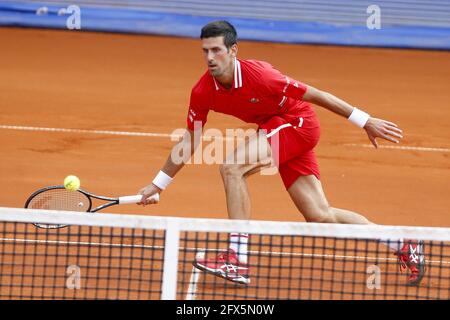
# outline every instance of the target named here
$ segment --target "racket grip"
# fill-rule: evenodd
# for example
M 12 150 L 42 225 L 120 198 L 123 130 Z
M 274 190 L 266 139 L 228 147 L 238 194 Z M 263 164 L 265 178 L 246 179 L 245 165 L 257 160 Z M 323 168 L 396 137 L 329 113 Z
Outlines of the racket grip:
M 119 204 L 133 204 L 138 203 L 141 201 L 142 197 L 142 195 L 134 195 L 132 196 L 127 196 L 119 197 Z M 158 203 L 159 201 L 159 194 L 157 193 L 150 197 L 150 199 L 155 199 Z

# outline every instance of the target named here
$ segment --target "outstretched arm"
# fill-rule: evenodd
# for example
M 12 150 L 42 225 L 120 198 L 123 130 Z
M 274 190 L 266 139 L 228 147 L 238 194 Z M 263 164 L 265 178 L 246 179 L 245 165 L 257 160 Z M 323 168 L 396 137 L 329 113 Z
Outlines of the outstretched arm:
M 157 176 L 152 183 L 140 190 L 139 193 L 143 195 L 142 199 L 140 203 L 144 205 L 156 203 L 155 200 L 148 198 L 157 193 L 161 193 L 165 189 L 165 185 L 167 185 L 183 167 L 185 163 L 189 160 L 199 144 L 201 137 L 201 131 L 194 134 L 193 130 L 187 129 L 181 141 L 172 148 L 171 152 L 164 165 Z
M 303 97 L 303 100 L 325 108 L 348 119 L 354 111 L 358 112 L 358 110 L 346 102 L 329 93 L 322 91 L 310 86 L 307 86 L 307 90 Z M 381 138 L 394 143 L 399 143 L 400 139 L 403 138 L 401 129 L 394 123 L 381 119 L 370 117 L 368 117 L 367 121 L 361 125 L 365 130 L 371 143 L 377 148 L 378 146 L 376 138 Z

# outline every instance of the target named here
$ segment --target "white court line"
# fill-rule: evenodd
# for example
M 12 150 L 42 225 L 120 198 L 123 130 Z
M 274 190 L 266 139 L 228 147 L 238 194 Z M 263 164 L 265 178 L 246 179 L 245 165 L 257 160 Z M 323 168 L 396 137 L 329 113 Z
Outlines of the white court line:
M 172 140 L 180 139 L 184 136 L 180 134 L 154 133 L 146 132 L 110 131 L 112 130 L 90 130 L 86 129 L 64 128 L 38 127 L 20 126 L 0 125 L 0 129 L 10 130 L 29 131 L 48 132 L 69 133 L 88 134 L 105 135 L 128 136 L 148 137 L 165 138 L 169 138 Z M 243 140 L 242 138 L 236 137 L 236 139 L 232 137 L 211 136 L 207 135 L 202 135 L 203 140 L 209 141 L 213 138 L 219 139 L 223 139 L 225 141 Z
M 169 138 L 173 140 L 182 138 L 182 135 L 162 133 L 138 132 L 119 131 L 103 130 L 93 130 L 69 128 L 34 127 L 27 126 L 0 125 L 0 129 L 11 130 L 28 131 L 49 132 L 72 133 L 92 134 L 103 135 L 130 136 L 150 137 L 165 138 Z M 407 151 L 437 152 L 443 152 L 445 153 L 450 152 L 450 148 L 425 147 L 405 146 L 397 146 L 379 145 L 379 149 L 389 149 Z M 239 136 L 235 138 L 216 136 L 212 136 L 204 135 L 202 138 L 209 141 L 211 138 L 222 139 L 226 141 L 231 140 L 240 140 Z M 372 144 L 344 144 L 344 146 L 350 147 L 373 148 Z
M 51 132 L 72 133 L 94 134 L 103 135 L 133 136 L 153 137 L 172 138 L 180 138 L 183 136 L 181 135 L 158 133 L 133 132 L 121 131 L 97 130 L 78 129 L 64 128 L 39 127 L 20 126 L 0 125 L 0 129 L 12 130 L 27 131 Z
M 190 278 L 188 290 L 186 295 L 185 300 L 196 300 L 197 284 L 199 280 L 201 271 L 196 268 L 193 265 Z M 205 251 L 199 251 L 196 255 L 196 259 L 204 259 L 205 255 Z
M 11 242 L 50 244 L 71 245 L 94 246 L 114 247 L 131 248 L 163 249 L 164 249 L 164 246 L 143 245 L 123 244 L 107 243 L 85 242 L 51 240 L 24 239 L 14 238 L 0 238 L 0 241 Z M 368 260 L 391 261 L 397 261 L 397 258 L 387 258 L 364 256 L 338 255 L 328 254 L 319 254 L 315 253 L 311 254 L 306 253 L 302 253 L 267 251 L 248 251 L 250 255 L 266 255 L 281 256 L 304 257 L 312 257 L 341 259 L 358 260 Z M 220 249 L 196 248 L 180 247 L 180 250 L 183 250 L 193 252 L 204 253 L 208 251 L 213 252 L 220 252 Z M 450 261 L 430 260 L 426 262 L 432 264 L 450 264 Z
M 164 249 L 164 246 L 137 245 L 131 244 L 122 244 L 108 243 L 86 242 L 67 241 L 51 240 L 46 240 L 30 239 L 8 238 L 0 238 L 0 241 L 9 242 L 15 242 L 45 244 L 69 245 L 91 246 L 108 247 L 131 248 L 147 248 L 160 249 Z
M 378 148 L 383 149 L 390 149 L 401 150 L 414 151 L 435 152 L 450 152 L 450 148 L 440 148 L 424 147 L 404 146 L 395 146 L 383 145 L 379 145 Z M 370 144 L 344 144 L 344 146 L 355 147 L 370 148 L 374 148 L 374 146 Z

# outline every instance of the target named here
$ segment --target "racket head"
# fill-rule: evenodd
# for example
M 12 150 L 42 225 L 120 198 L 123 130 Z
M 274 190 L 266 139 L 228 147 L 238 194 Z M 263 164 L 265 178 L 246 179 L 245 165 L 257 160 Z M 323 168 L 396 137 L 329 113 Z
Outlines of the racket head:
M 28 198 L 25 204 L 25 208 L 32 209 L 57 210 L 67 211 L 90 212 L 92 205 L 92 200 L 83 190 L 71 191 L 67 190 L 64 186 L 60 185 L 56 186 L 51 186 L 36 191 Z M 54 224 L 49 224 L 33 223 L 37 227 L 47 229 L 53 229 L 65 227 L 67 225 Z

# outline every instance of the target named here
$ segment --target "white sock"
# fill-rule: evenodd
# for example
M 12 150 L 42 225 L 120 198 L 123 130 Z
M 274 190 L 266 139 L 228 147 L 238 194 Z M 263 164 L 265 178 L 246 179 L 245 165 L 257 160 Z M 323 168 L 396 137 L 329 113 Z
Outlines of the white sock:
M 230 236 L 230 249 L 231 249 L 236 252 L 240 263 L 247 263 L 248 259 L 248 241 L 249 235 L 245 233 L 231 233 Z
M 402 248 L 403 244 L 403 239 L 398 239 L 396 240 L 390 239 L 388 240 L 379 240 L 379 242 L 387 246 L 396 252 L 397 252 Z

